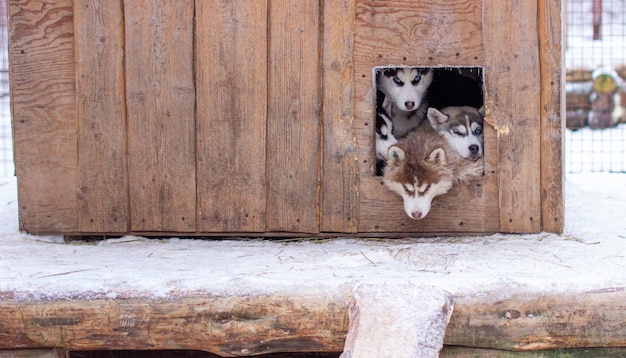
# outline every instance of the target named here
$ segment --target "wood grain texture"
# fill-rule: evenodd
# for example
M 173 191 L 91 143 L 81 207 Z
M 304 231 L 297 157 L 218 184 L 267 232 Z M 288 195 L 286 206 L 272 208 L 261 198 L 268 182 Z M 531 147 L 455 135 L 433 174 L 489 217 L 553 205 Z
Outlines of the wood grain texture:
M 356 38 L 355 57 L 361 57 L 369 67 L 395 65 L 418 66 L 475 66 L 483 63 L 482 31 L 482 0 L 422 1 L 400 0 L 357 0 L 356 23 L 359 34 Z
M 126 51 L 126 86 L 127 104 L 131 230 L 135 231 L 148 230 L 186 232 L 196 231 L 195 99 L 193 42 L 194 0 L 171 1 L 161 0 L 141 1 L 125 1 L 124 8 Z
M 9 26 L 11 99 L 13 120 L 14 155 L 18 180 L 18 194 L 21 229 L 33 233 L 53 233 L 78 230 L 77 214 L 78 206 L 76 191 L 78 181 L 77 146 L 75 109 L 76 105 L 73 24 L 73 2 L 69 0 L 49 0 L 45 1 L 23 0 L 8 1 Z
M 322 72 L 323 90 L 322 94 L 323 112 L 323 170 L 322 183 L 321 230 L 327 232 L 356 232 L 358 225 L 358 195 L 359 187 L 357 143 L 353 125 L 354 114 L 353 67 L 352 55 L 353 51 L 355 11 L 356 0 L 345 0 L 341 1 L 323 1 L 323 55 Z
M 36 347 L 60 347 L 70 350 L 123 350 L 186 349 L 208 351 L 224 357 L 249 356 L 272 352 L 322 351 L 343 346 L 348 324 L 347 311 L 344 306 L 348 299 L 344 294 L 333 297 L 318 294 L 298 295 L 265 295 L 245 297 L 222 297 L 207 295 L 192 297 L 153 300 L 149 299 L 87 300 L 29 302 L 0 302 L 0 349 Z
M 562 233 L 564 224 L 564 173 L 563 162 L 564 144 L 563 140 L 565 120 L 565 96 L 563 96 L 565 83 L 564 58 L 564 21 L 561 16 L 565 13 L 565 1 L 542 0 L 538 2 L 538 11 L 541 81 L 541 187 L 542 231 Z
M 199 230 L 205 232 L 264 232 L 266 225 L 266 190 L 267 72 L 267 5 L 265 1 L 215 1 L 196 1 L 196 56 L 197 118 L 196 131 L 197 141 Z
M 374 66 L 410 65 L 415 66 L 482 66 L 482 7 L 480 1 L 423 2 L 413 3 L 398 1 L 357 1 L 357 8 L 354 49 L 354 94 L 355 98 L 354 123 L 358 146 L 360 184 L 358 232 L 385 234 L 390 233 L 408 233 L 415 235 L 433 233 L 492 232 L 499 230 L 497 199 L 498 191 L 497 171 L 492 168 L 497 161 L 496 136 L 493 128 L 485 127 L 485 152 L 486 174 L 483 178 L 455 188 L 447 194 L 434 199 L 432 210 L 424 220 L 411 220 L 404 212 L 401 198 L 383 187 L 381 178 L 374 176 L 375 157 L 374 148 L 375 115 Z M 439 30 L 437 35 L 417 36 Z M 428 51 L 425 49 L 438 46 L 439 51 Z M 431 28 L 434 24 L 443 25 L 437 30 Z M 474 34 L 469 38 L 465 38 L 470 33 Z
M 126 123 L 124 89 L 123 48 L 123 20 L 121 2 L 106 0 L 75 0 L 74 10 L 76 59 L 78 143 L 79 181 L 79 231 L 84 232 L 128 232 L 129 226 L 128 181 L 126 139 Z
M 55 347 L 72 350 L 127 349 L 193 349 L 207 351 L 227 357 L 244 356 L 276 352 L 342 352 L 349 325 L 350 290 L 339 290 L 332 294 L 288 293 L 242 297 L 232 296 L 217 297 L 209 294 L 161 299 L 139 298 L 110 299 L 16 300 L 3 298 L 0 302 L 0 349 Z M 626 292 L 622 286 L 585 292 L 573 291 L 566 293 L 525 292 L 504 297 L 485 294 L 466 296 L 455 295 L 455 304 L 443 344 L 520 351 L 582 347 L 624 347 L 626 334 Z
M 539 232 L 541 228 L 541 140 L 540 101 L 541 83 L 539 69 L 539 42 L 537 30 L 537 2 L 530 0 L 507 2 L 496 0 L 484 0 L 484 20 L 485 64 L 484 68 L 486 123 L 497 130 L 499 158 L 498 162 L 499 186 L 500 230 L 504 232 Z
M 284 231 L 298 233 L 319 233 L 320 149 L 321 109 L 319 33 L 320 29 L 320 13 L 319 3 L 315 1 L 279 0 L 269 2 L 269 35 L 270 39 L 269 68 L 269 96 L 267 126 L 268 146 L 267 158 L 268 172 L 268 220 L 267 229 L 271 231 Z

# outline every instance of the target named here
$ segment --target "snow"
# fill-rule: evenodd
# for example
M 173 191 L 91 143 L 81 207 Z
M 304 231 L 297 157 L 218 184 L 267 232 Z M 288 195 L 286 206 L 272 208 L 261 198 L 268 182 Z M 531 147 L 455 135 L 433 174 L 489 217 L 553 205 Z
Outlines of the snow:
M 582 292 L 626 286 L 626 223 L 623 218 L 626 211 L 626 174 L 587 173 L 568 175 L 566 180 L 565 229 L 562 235 L 547 233 L 521 235 L 499 234 L 481 237 L 449 237 L 382 239 L 316 239 L 297 241 L 235 239 L 221 240 L 178 239 L 150 239 L 132 236 L 102 241 L 96 244 L 81 242 L 64 243 L 62 237 L 29 235 L 18 231 L 16 185 L 14 178 L 0 179 L 0 273 L 0 299 L 76 299 L 144 297 L 149 298 L 171 298 L 183 295 L 207 294 L 220 295 L 255 295 L 296 292 L 336 292 L 357 287 L 361 284 L 435 286 L 457 295 L 477 295 L 489 292 L 491 297 L 510 295 L 512 291 L 543 292 Z
M 457 295 L 510 295 L 513 290 L 532 292 L 573 292 L 626 287 L 626 221 L 626 174 L 594 173 L 567 174 L 565 185 L 565 226 L 563 235 L 544 233 L 529 235 L 494 234 L 489 236 L 382 239 L 317 239 L 296 241 L 233 239 L 216 240 L 170 239 L 150 239 L 131 236 L 103 241 L 97 244 L 80 242 L 65 243 L 62 237 L 31 235 L 19 232 L 15 177 L 0 178 L 0 300 L 145 297 L 162 298 L 208 293 L 216 295 L 253 295 L 302 291 L 332 292 L 361 285 L 435 286 Z M 593 41 L 590 23 L 591 0 L 584 0 L 570 6 L 574 11 L 568 18 L 567 66 L 595 68 L 604 65 L 618 66 L 623 64 L 626 53 L 622 36 L 626 34 L 624 21 L 605 27 L 603 41 Z M 624 144 L 626 124 L 610 130 L 594 131 L 588 128 L 565 132 L 567 148 L 565 162 L 568 173 L 595 170 L 624 171 Z M 622 19 L 624 1 L 605 7 L 604 19 Z M 616 155 L 602 155 L 600 167 L 585 166 L 610 148 Z M 11 128 L 8 113 L 2 112 L 2 127 Z M 10 166 L 4 173 L 13 173 L 10 144 L 7 149 Z M 8 108 L 8 97 L 2 97 L 3 108 Z M 5 142 L 10 136 L 10 131 L 0 137 Z M 603 135 L 602 142 L 593 140 Z M 584 56 L 597 52 L 603 55 Z M 606 136 L 616 140 L 606 142 Z

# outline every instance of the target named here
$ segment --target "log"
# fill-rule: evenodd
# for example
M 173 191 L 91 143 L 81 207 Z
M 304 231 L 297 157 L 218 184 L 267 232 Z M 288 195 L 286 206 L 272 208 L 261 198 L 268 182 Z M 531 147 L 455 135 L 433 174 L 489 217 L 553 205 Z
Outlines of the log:
M 67 356 L 65 352 L 61 350 L 55 349 L 21 349 L 19 350 L 0 350 L 0 357 L 5 358 L 63 358 Z
M 9 292 L 0 292 L 0 349 L 43 348 L 60 348 L 70 350 L 136 350 L 183 349 L 200 350 L 228 357 L 256 355 L 277 352 L 339 352 L 343 350 L 349 327 L 349 304 L 353 294 L 348 288 L 324 293 L 285 292 L 271 295 L 219 296 L 199 292 L 167 298 L 127 297 L 89 299 L 74 297 L 52 300 L 18 300 Z M 522 351 L 587 347 L 612 348 L 626 347 L 626 288 L 612 287 L 595 291 L 558 293 L 531 292 L 520 289 L 513 295 L 505 296 L 491 292 L 455 296 L 454 311 L 447 327 L 444 344 L 448 345 Z

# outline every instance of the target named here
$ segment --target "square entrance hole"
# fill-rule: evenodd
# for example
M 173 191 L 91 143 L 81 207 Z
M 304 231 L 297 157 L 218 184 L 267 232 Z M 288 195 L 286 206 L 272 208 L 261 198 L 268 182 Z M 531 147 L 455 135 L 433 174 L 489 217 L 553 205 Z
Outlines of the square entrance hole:
M 464 128 L 458 127 L 456 121 L 454 126 L 441 125 L 436 128 L 434 124 L 430 127 L 444 135 L 443 130 L 450 133 L 444 137 L 451 141 L 463 157 L 483 155 L 482 119 L 484 115 L 483 76 L 483 67 L 408 67 L 386 66 L 373 68 L 373 85 L 376 91 L 375 112 L 375 139 L 376 167 L 374 171 L 376 176 L 383 176 L 388 147 L 415 131 L 421 126 L 430 124 L 429 118 L 443 118 L 467 111 L 480 113 L 480 125 L 470 123 Z M 473 141 L 469 140 L 468 136 L 475 136 L 481 142 L 477 150 Z

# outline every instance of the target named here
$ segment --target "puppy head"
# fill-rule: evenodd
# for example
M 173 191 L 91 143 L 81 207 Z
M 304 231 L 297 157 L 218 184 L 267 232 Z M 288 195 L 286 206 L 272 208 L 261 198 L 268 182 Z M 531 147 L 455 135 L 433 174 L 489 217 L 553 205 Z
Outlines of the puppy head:
M 408 154 L 400 145 L 394 145 L 389 148 L 387 167 L 384 174 L 383 183 L 389 190 L 402 197 L 405 212 L 411 219 L 422 219 L 429 213 L 432 201 L 435 197 L 446 193 L 452 186 L 451 172 L 446 167 L 446 155 L 443 148 L 436 148 L 428 152 L 426 157 L 422 158 L 414 156 L 409 150 Z
M 392 102 L 402 111 L 409 112 L 417 110 L 420 106 L 432 81 L 433 75 L 430 69 L 401 67 L 397 68 L 390 68 L 379 72 L 377 81 L 380 89 L 386 96 Z
M 482 157 L 483 153 L 483 126 L 484 108 L 477 109 L 466 106 L 461 107 L 446 107 L 440 111 L 432 107 L 427 110 L 427 117 L 432 128 L 438 133 L 445 138 L 450 145 L 464 158 L 472 160 L 476 160 Z

